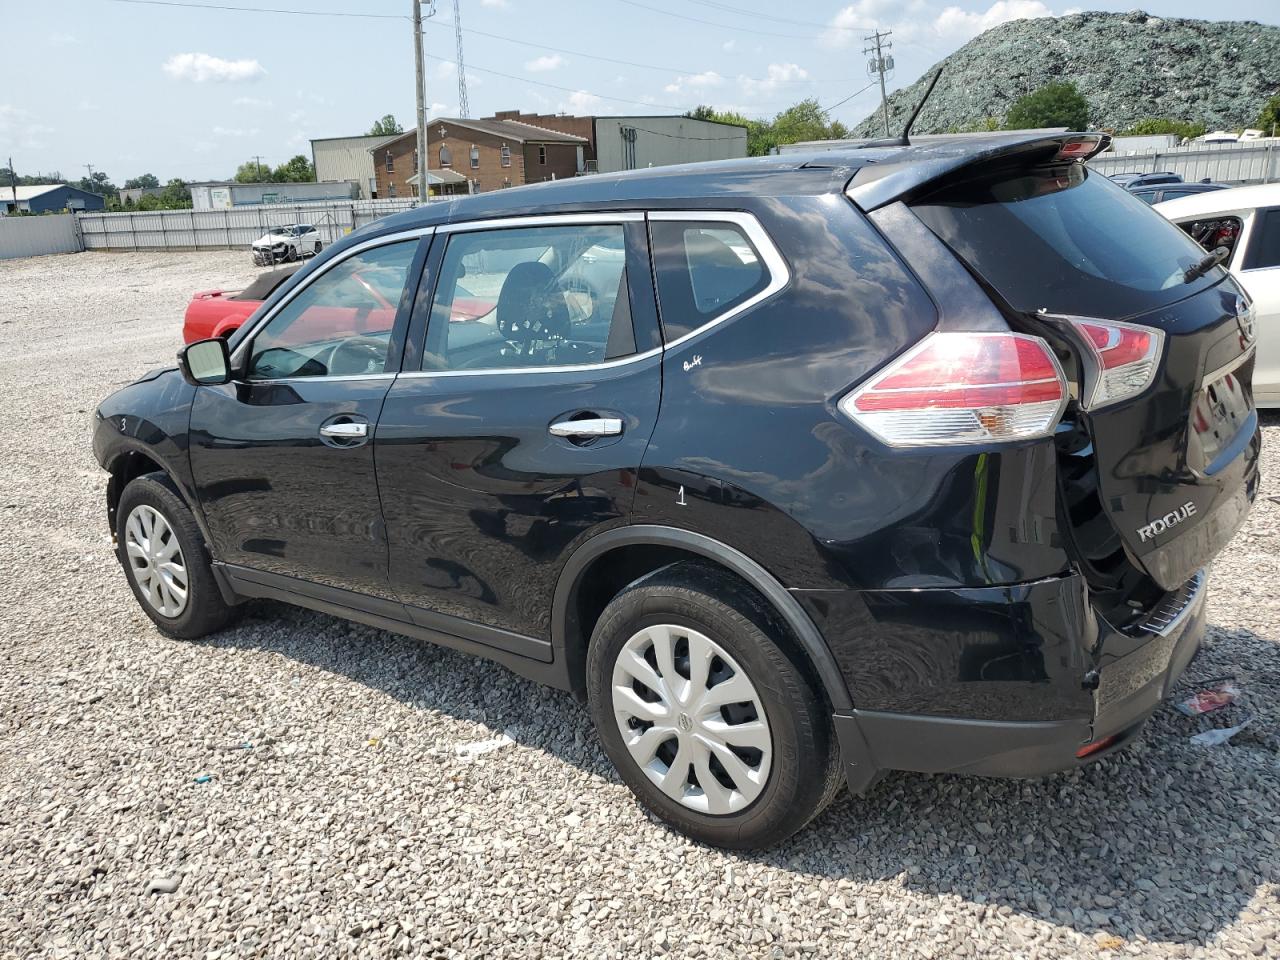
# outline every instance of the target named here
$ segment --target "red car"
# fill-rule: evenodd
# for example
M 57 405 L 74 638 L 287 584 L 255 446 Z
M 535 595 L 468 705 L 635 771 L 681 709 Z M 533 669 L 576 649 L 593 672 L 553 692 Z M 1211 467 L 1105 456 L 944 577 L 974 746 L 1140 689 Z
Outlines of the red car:
M 183 338 L 185 343 L 216 337 L 228 337 L 245 322 L 280 285 L 299 269 L 301 264 L 260 274 L 248 287 L 240 291 L 206 290 L 194 293 L 184 317 Z M 316 324 L 333 327 L 334 334 L 351 331 L 354 314 L 362 314 L 360 328 L 371 333 L 382 320 L 388 330 L 397 307 L 378 289 L 376 279 L 354 271 L 350 277 L 350 304 L 317 306 L 324 313 L 308 323 L 308 336 L 320 331 Z M 452 305 L 451 321 L 469 321 L 479 319 L 492 311 L 495 304 L 491 301 L 475 298 L 457 298 Z

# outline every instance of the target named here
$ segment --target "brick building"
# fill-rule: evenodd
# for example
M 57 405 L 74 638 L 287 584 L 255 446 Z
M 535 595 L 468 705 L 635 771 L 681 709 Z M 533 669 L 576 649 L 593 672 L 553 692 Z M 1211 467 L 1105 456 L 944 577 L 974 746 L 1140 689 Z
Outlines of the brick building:
M 589 141 L 583 136 L 506 119 L 472 119 L 440 118 L 432 121 L 427 130 L 427 171 L 431 195 L 483 192 L 523 184 L 575 176 L 585 170 L 584 149 Z M 416 130 L 371 148 L 379 198 L 417 196 Z

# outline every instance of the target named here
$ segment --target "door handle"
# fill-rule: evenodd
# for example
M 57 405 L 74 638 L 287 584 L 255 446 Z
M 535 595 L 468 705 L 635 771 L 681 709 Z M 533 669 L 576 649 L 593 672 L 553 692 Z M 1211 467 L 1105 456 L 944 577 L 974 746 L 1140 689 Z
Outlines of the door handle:
M 367 438 L 368 424 L 364 422 L 336 422 L 324 424 L 320 427 L 319 432 L 322 437 L 340 440 L 351 440 Z
M 619 418 L 592 418 L 586 419 L 560 421 L 551 425 L 548 430 L 551 435 L 564 438 L 587 437 L 598 437 L 619 436 L 623 431 L 623 421 Z

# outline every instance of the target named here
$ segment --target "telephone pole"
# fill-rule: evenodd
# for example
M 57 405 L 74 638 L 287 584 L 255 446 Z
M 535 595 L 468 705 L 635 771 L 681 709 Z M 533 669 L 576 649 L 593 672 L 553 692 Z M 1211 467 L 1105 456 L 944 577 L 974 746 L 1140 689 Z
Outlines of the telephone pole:
M 255 155 L 255 175 L 258 181 L 261 182 L 262 174 L 261 155 Z
M 413 0 L 413 18 L 415 61 L 417 126 L 417 158 L 418 196 L 420 201 L 425 201 L 428 195 L 427 178 L 427 111 L 425 97 L 425 84 L 422 30 L 422 0 Z M 428 16 L 434 15 L 434 0 L 428 0 Z
M 18 209 L 16 173 L 11 154 L 8 160 L 8 164 L 10 175 L 13 203 L 13 212 L 16 213 Z
M 868 73 L 878 73 L 882 100 L 882 112 L 885 136 L 890 137 L 890 133 L 885 80 L 887 72 L 892 70 L 894 66 L 893 56 L 889 53 L 893 44 L 886 41 L 893 31 L 882 32 L 877 29 L 875 33 L 863 38 L 871 45 L 863 49 L 866 55 L 875 54 L 868 62 Z
M 459 114 L 461 118 L 469 118 L 469 101 L 466 82 L 466 75 L 463 51 L 463 37 L 460 22 L 460 0 L 454 0 L 454 7 L 453 12 L 455 29 L 458 82 Z

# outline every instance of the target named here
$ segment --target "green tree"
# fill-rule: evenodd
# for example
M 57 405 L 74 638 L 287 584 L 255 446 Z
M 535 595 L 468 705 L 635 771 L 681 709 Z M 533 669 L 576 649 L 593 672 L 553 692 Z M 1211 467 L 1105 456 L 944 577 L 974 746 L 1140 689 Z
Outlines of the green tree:
M 1205 124 L 1174 120 L 1169 118 L 1144 118 L 1133 125 L 1130 129 L 1123 131 L 1121 135 L 1130 135 L 1137 136 L 1170 134 L 1187 139 L 1193 139 L 1204 134 L 1206 130 Z
M 155 189 L 160 187 L 160 180 L 153 174 L 149 173 L 145 173 L 137 177 L 131 178 L 125 181 L 124 186 L 125 189 Z
M 1280 129 L 1280 93 L 1268 99 L 1261 110 L 1253 126 L 1263 131 L 1264 136 L 1274 136 Z
M 256 159 L 251 159 L 239 165 L 233 177 L 236 182 L 245 183 L 272 182 L 271 167 L 262 164 Z
M 1051 127 L 1064 127 L 1073 132 L 1088 129 L 1089 105 L 1072 82 L 1048 84 L 1022 97 L 1014 103 L 1005 120 L 1004 129 L 1021 129 Z
M 272 182 L 314 182 L 316 178 L 315 170 L 310 160 L 305 155 L 295 155 L 291 159 L 276 167 L 271 176 Z
M 71 185 L 87 192 L 94 193 L 107 198 L 115 198 L 120 190 L 110 180 L 108 175 L 102 171 L 93 172 L 91 177 L 82 178 Z
M 829 120 L 815 99 L 806 99 L 779 113 L 771 120 L 753 120 L 738 113 L 717 111 L 712 107 L 703 104 L 688 113 L 691 118 L 735 124 L 747 127 L 748 156 L 767 155 L 776 145 L 809 140 L 836 139 L 847 139 L 849 131 L 841 122 Z
M 946 129 L 946 133 L 965 133 L 992 132 L 1000 130 L 1001 126 L 1000 119 L 989 116 L 980 120 L 972 121 L 963 125 L 954 125 Z
M 392 114 L 387 114 L 373 124 L 369 130 L 367 135 L 371 136 L 392 135 L 402 133 L 403 129 Z

